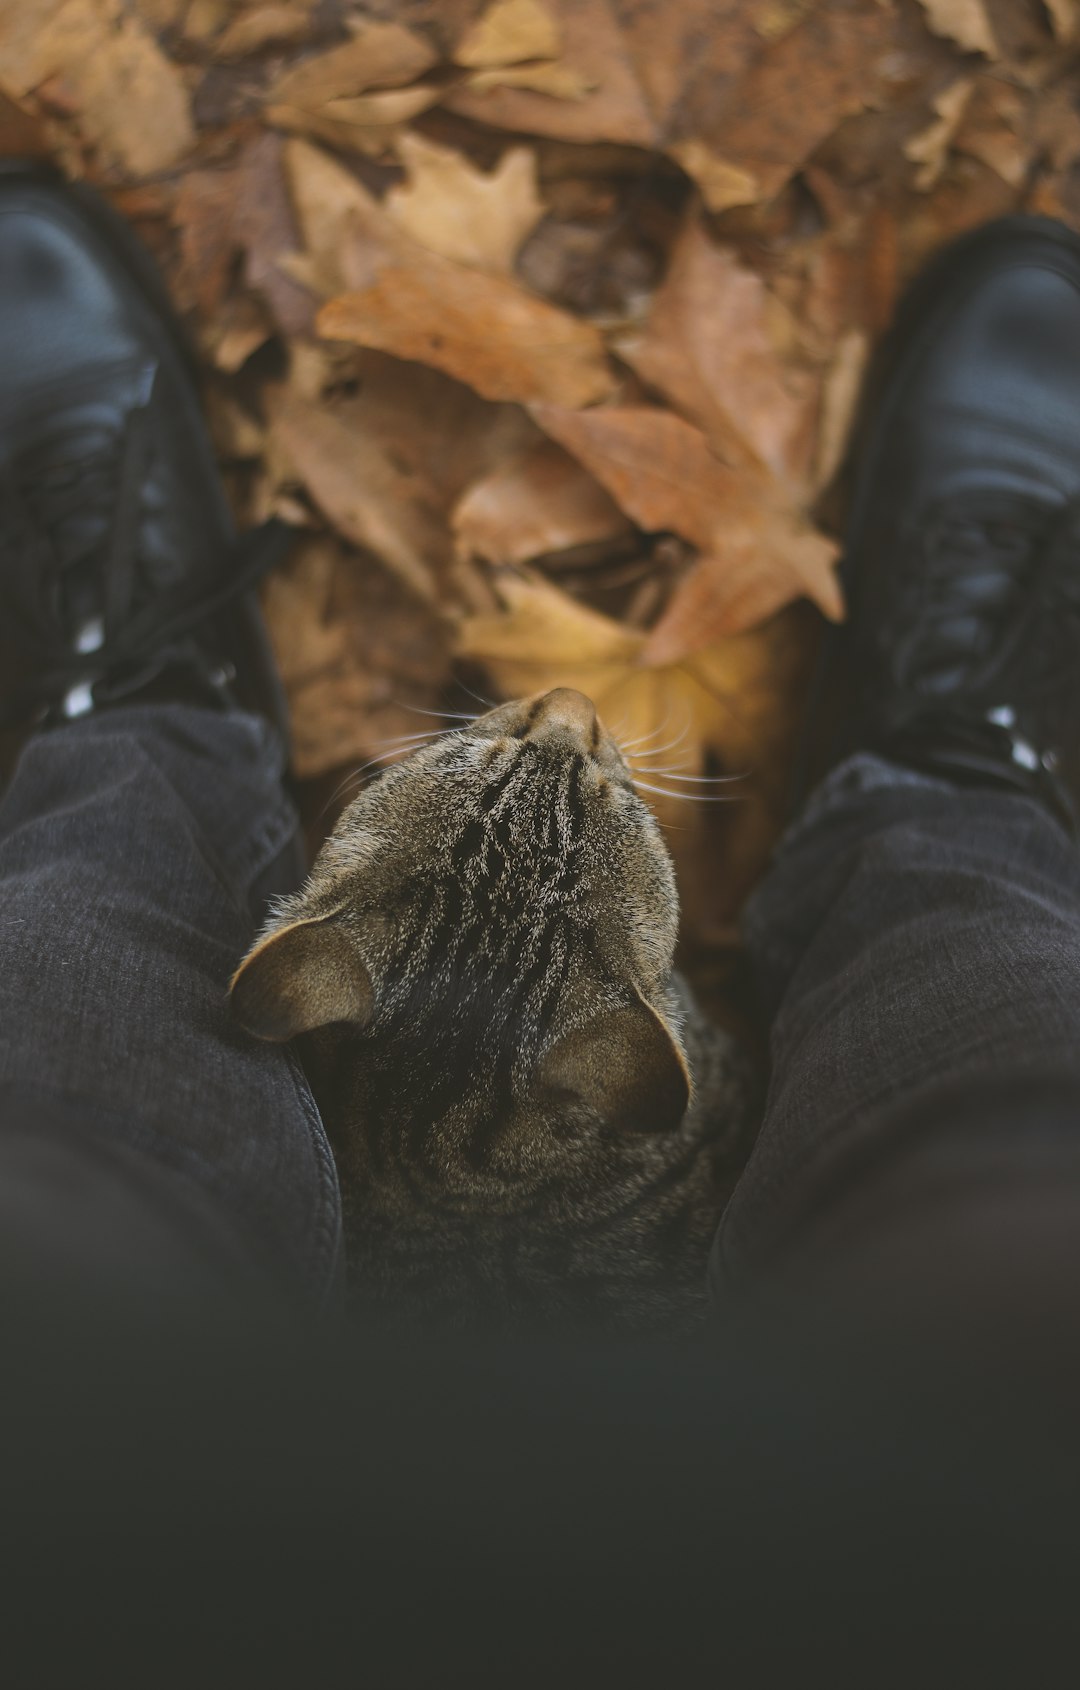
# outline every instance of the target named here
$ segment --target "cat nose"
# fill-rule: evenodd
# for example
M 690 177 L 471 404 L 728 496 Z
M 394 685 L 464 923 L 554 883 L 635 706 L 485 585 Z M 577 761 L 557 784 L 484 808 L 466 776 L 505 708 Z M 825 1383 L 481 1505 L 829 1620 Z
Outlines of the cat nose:
M 596 732 L 597 714 L 594 704 L 584 693 L 569 687 L 558 687 L 545 694 L 535 704 L 529 732 L 534 732 L 538 729 L 567 731 L 587 744 L 592 744 Z

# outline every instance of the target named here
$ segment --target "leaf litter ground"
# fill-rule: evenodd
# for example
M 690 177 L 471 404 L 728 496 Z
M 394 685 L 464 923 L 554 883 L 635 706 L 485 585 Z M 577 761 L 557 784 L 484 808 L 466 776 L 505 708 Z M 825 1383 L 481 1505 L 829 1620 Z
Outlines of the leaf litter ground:
M 735 919 L 781 828 L 807 676 L 824 621 L 844 615 L 835 569 L 842 460 L 864 368 L 905 281 L 941 243 L 992 216 L 1028 209 L 1080 224 L 1079 0 L 401 0 L 0 0 L 0 148 L 46 159 L 100 187 L 158 255 L 203 357 L 210 421 L 240 522 L 279 513 L 299 529 L 293 559 L 264 586 L 264 603 L 293 707 L 293 757 L 314 846 L 357 781 L 449 712 L 559 683 L 582 687 L 630 749 L 680 866 L 687 962 L 723 1014 L 738 976 Z

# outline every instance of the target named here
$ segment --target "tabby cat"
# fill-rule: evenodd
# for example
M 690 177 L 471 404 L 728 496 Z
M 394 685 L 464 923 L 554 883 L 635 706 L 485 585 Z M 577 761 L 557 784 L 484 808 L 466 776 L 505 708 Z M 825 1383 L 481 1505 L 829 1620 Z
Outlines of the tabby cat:
M 626 760 L 583 693 L 562 688 L 493 709 L 383 771 L 345 810 L 301 891 L 283 902 L 233 979 L 232 1008 L 246 1030 L 270 1041 L 305 1036 L 302 1050 L 338 1161 L 345 1207 L 350 1282 L 356 1299 L 439 1323 L 494 1316 L 500 1323 L 597 1320 L 609 1326 L 684 1328 L 706 1309 L 705 1263 L 735 1156 L 743 1146 L 754 1093 L 748 1069 L 729 1036 L 704 1020 L 672 966 L 678 908 L 672 864 L 655 818 L 636 792 Z

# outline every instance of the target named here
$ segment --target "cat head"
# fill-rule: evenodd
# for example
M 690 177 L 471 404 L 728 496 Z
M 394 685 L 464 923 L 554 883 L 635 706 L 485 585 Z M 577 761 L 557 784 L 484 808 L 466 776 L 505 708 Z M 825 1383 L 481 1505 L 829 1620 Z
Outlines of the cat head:
M 583 693 L 561 688 L 496 708 L 433 741 L 379 775 L 343 813 L 302 890 L 284 902 L 235 975 L 231 991 L 234 1015 L 255 1036 L 278 1041 L 334 1027 L 345 1042 L 353 1113 L 394 1138 L 386 1154 L 405 1153 L 461 1185 L 496 1167 L 543 1177 L 546 1146 L 661 1133 L 677 1128 L 687 1108 L 691 1084 L 667 988 L 676 937 L 678 905 L 672 864 L 654 816 L 635 791 L 621 752 Z

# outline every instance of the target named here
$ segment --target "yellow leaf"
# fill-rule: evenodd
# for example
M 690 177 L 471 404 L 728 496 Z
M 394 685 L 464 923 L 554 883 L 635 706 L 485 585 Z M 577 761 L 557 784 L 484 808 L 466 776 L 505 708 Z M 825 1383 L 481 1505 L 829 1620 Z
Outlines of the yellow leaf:
M 933 106 L 937 116 L 931 124 L 908 139 L 904 146 L 904 154 L 919 166 L 915 176 L 916 186 L 923 191 L 931 189 L 941 176 L 946 164 L 950 145 L 969 104 L 975 85 L 973 78 L 960 78 L 934 97 Z
M 536 184 L 535 156 L 531 148 L 517 147 L 507 150 L 493 172 L 478 171 L 462 153 L 407 131 L 398 138 L 397 151 L 409 175 L 406 183 L 391 190 L 384 203 L 387 214 L 403 229 L 425 247 L 448 258 L 492 272 L 509 273 L 520 245 L 544 212 Z
M 239 58 L 266 45 L 302 40 L 311 28 L 310 5 L 299 5 L 293 4 L 272 3 L 255 5 L 245 9 L 230 22 L 214 45 L 214 53 L 217 58 Z
M 599 86 L 598 81 L 568 61 L 543 61 L 517 65 L 492 67 L 477 71 L 467 79 L 466 88 L 476 94 L 495 89 L 521 89 L 558 99 L 576 101 L 583 100 Z
M 980 52 L 991 59 L 1000 56 L 983 0 L 921 0 L 927 15 L 928 24 L 933 33 L 952 39 L 968 52 Z
M 412 81 L 433 65 L 437 56 L 427 40 L 397 23 L 366 22 L 360 27 L 352 41 L 305 61 L 284 75 L 271 91 L 272 102 L 295 107 L 319 108 L 332 100 L 354 96 L 375 88 L 396 88 Z
M 730 162 L 717 155 L 706 143 L 697 138 L 689 138 L 670 146 L 668 150 L 701 190 L 707 209 L 716 214 L 736 206 L 753 205 L 762 197 L 762 189 L 755 175 L 743 167 Z
M 1077 5 L 1077 0 L 1045 0 L 1046 8 L 1049 15 L 1055 36 L 1060 41 L 1069 43 L 1074 40 L 1080 27 L 1080 9 Z
M 531 59 L 551 59 L 558 56 L 562 44 L 557 20 L 540 0 L 495 0 L 491 6 L 463 37 L 454 54 L 456 63 L 472 68 L 511 64 Z

